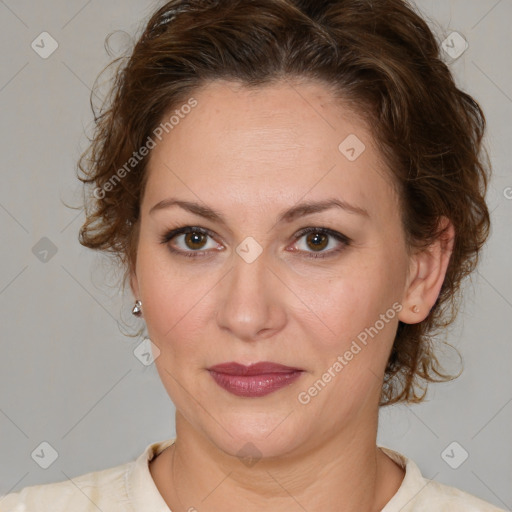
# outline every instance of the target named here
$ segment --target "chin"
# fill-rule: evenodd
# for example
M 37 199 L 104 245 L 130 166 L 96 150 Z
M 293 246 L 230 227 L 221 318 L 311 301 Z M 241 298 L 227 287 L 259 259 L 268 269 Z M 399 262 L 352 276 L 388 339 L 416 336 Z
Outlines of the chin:
M 229 425 L 225 430 L 217 424 L 209 426 L 214 430 L 210 430 L 207 434 L 211 442 L 216 445 L 219 449 L 232 456 L 245 457 L 252 459 L 275 457 L 283 456 L 301 446 L 309 436 L 305 430 L 297 425 L 293 414 L 287 417 L 289 412 L 278 416 L 274 414 L 254 417 L 247 413 L 240 417 L 222 421 L 222 425 Z

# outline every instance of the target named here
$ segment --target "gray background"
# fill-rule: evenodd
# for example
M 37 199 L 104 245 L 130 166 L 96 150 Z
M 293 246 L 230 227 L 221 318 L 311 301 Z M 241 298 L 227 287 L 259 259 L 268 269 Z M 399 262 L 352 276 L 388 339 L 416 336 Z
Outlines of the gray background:
M 0 496 L 29 485 L 58 481 L 129 461 L 139 455 L 148 443 L 174 437 L 174 409 L 160 381 L 154 365 L 144 366 L 132 353 L 142 340 L 125 337 L 117 326 L 119 318 L 134 326 L 130 312 L 132 297 L 120 293 L 106 261 L 78 244 L 77 235 L 84 214 L 68 208 L 62 203 L 80 204 L 81 190 L 75 175 L 76 160 L 87 143 L 84 132 L 90 133 L 92 117 L 89 105 L 90 88 L 101 69 L 111 60 L 104 48 L 105 35 L 117 29 L 134 35 L 159 2 L 148 0 L 48 0 L 0 0 L 0 76 L 1 146 L 0 231 L 2 243 L 0 278 L 1 355 L 0 360 Z M 399 450 L 415 460 L 425 476 L 463 489 L 504 508 L 512 508 L 512 411 L 511 360 L 512 272 L 510 267 L 512 202 L 511 142 L 512 82 L 510 59 L 512 47 L 512 2 L 508 0 L 434 0 L 417 2 L 422 12 L 436 21 L 431 23 L 441 41 L 455 30 L 466 38 L 470 46 L 456 61 L 447 58 L 459 84 L 481 103 L 489 122 L 487 141 L 495 171 L 488 197 L 494 229 L 477 274 L 466 292 L 464 307 L 448 339 L 464 356 L 465 373 L 454 382 L 431 387 L 428 402 L 414 406 L 396 406 L 381 411 L 379 443 Z M 42 469 L 30 455 L 45 440 L 58 451 L 58 457 L 48 469 Z M 43 60 L 30 45 L 45 30 L 60 44 L 51 56 Z M 470 455 L 457 470 L 448 465 L 440 454 L 454 440 Z M 111 40 L 114 51 L 120 52 L 129 36 L 119 33 Z M 452 459 L 461 458 L 462 450 L 456 446 Z

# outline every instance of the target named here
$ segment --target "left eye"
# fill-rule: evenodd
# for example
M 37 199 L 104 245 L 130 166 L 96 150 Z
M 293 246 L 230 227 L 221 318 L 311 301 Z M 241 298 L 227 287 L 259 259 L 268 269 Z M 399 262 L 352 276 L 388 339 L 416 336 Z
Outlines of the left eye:
M 344 235 L 338 232 L 325 228 L 306 228 L 296 235 L 298 239 L 305 237 L 305 243 L 307 247 L 314 247 L 313 253 L 307 255 L 306 257 L 321 258 L 326 257 L 341 252 L 344 248 L 350 244 L 350 239 Z M 329 243 L 329 238 L 334 239 L 338 242 L 338 248 L 332 249 L 328 251 L 322 251 Z M 321 254 L 314 254 L 320 251 L 321 251 Z M 305 252 L 308 253 L 307 249 Z
M 209 247 L 205 246 L 205 242 L 208 237 L 214 238 L 214 234 L 210 231 L 206 229 L 197 227 L 187 226 L 180 228 L 174 229 L 168 232 L 161 237 L 161 243 L 168 244 L 169 250 L 173 253 L 187 257 L 200 257 L 210 249 L 214 249 L 218 246 L 214 243 Z M 305 257 L 322 258 L 328 257 L 342 251 L 351 241 L 348 237 L 336 231 L 325 228 L 318 228 L 310 227 L 302 230 L 296 234 L 296 241 L 305 238 L 306 247 L 313 248 L 311 252 L 306 249 L 293 249 L 292 252 L 299 252 L 304 253 Z M 177 249 L 168 243 L 174 239 L 179 239 L 180 236 L 184 236 L 182 240 L 186 246 Z M 324 249 L 329 245 L 329 238 L 335 239 L 340 247 L 326 251 Z

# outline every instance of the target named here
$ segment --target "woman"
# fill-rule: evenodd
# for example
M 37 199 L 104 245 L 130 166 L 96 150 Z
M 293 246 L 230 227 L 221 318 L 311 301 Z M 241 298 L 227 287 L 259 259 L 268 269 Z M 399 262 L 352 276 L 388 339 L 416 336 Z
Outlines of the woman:
M 123 267 L 135 299 L 133 313 L 144 319 L 160 377 L 176 408 L 176 438 L 150 445 L 136 461 L 62 482 L 30 487 L 4 497 L 0 510 L 101 510 L 222 511 L 229 510 L 386 511 L 495 511 L 499 509 L 466 492 L 424 479 L 415 463 L 400 453 L 376 444 L 379 405 L 423 400 L 428 382 L 453 379 L 442 371 L 428 337 L 453 320 L 459 283 L 474 269 L 489 228 L 489 213 L 484 199 L 489 170 L 480 153 L 485 121 L 477 102 L 457 88 L 426 23 L 403 1 L 319 0 L 173 0 L 154 14 L 112 87 L 111 103 L 97 118 L 97 132 L 80 165 L 91 193 L 80 241 L 89 248 L 114 252 Z

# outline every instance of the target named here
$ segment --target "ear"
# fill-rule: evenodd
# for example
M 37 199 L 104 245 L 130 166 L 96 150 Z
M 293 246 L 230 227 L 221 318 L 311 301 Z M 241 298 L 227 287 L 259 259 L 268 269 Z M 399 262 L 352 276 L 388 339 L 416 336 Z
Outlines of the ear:
M 402 303 L 403 307 L 398 316 L 399 320 L 408 324 L 414 324 L 423 321 L 429 314 L 439 295 L 453 250 L 455 231 L 453 225 L 448 218 L 442 216 L 439 222 L 439 236 L 429 247 L 420 250 L 411 256 L 411 263 L 409 273 Z M 413 311 L 414 306 L 417 306 L 417 312 Z

